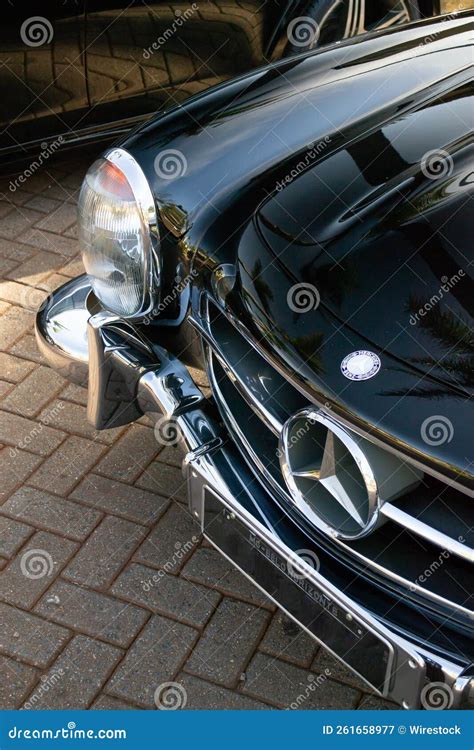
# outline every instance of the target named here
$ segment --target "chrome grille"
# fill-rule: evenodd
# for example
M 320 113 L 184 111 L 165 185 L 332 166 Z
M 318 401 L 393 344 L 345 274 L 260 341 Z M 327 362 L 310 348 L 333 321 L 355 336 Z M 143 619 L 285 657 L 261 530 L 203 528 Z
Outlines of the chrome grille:
M 286 420 L 299 409 L 309 405 L 308 400 L 272 366 L 235 324 L 212 300 L 208 299 L 202 328 L 210 383 L 218 408 L 235 442 L 257 478 L 271 493 L 280 506 L 319 543 L 335 554 L 351 569 L 403 595 L 404 599 L 424 606 L 441 618 L 450 620 L 464 631 L 472 632 L 474 578 L 473 571 L 474 551 L 474 513 L 471 499 L 437 479 L 426 475 L 421 485 L 392 503 L 385 503 L 383 511 L 387 518 L 385 524 L 365 538 L 354 541 L 335 540 L 308 526 L 306 519 L 297 516 L 280 468 L 277 451 L 279 435 Z

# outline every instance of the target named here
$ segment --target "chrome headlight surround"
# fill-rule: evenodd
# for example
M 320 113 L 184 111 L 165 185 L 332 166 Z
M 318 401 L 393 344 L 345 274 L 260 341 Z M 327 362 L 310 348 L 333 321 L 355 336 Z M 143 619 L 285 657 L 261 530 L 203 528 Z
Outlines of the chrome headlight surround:
M 160 299 L 162 268 L 160 248 L 160 241 L 155 203 L 152 192 L 147 179 L 141 167 L 131 154 L 122 148 L 115 148 L 108 151 L 92 165 L 91 169 L 101 161 L 108 162 L 122 174 L 132 194 L 143 228 L 143 240 L 146 245 L 141 262 L 140 271 L 143 278 L 143 287 L 140 300 L 134 307 L 127 312 L 121 304 L 114 305 L 102 299 L 99 288 L 100 278 L 94 284 L 94 275 L 89 273 L 92 287 L 96 296 L 104 307 L 122 318 L 139 321 L 147 316 L 158 306 Z M 84 247 L 83 254 L 84 264 L 88 272 L 90 265 Z M 81 192 L 80 203 L 85 183 L 87 179 L 86 175 Z M 93 246 L 89 251 L 93 258 Z

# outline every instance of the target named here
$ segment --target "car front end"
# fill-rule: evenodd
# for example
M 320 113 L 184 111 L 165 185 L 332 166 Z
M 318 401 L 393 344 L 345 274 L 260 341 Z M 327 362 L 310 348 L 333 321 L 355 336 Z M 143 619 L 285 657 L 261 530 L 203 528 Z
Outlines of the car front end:
M 461 226 L 472 207 L 472 143 L 468 142 L 469 68 L 472 57 L 472 16 L 419 23 L 273 65 L 198 96 L 145 126 L 91 165 L 79 198 L 80 234 L 86 273 L 53 292 L 36 316 L 38 346 L 54 368 L 76 383 L 88 386 L 88 418 L 97 429 L 115 427 L 148 415 L 161 442 L 180 440 L 185 452 L 183 463 L 191 511 L 206 538 L 292 618 L 380 694 L 408 709 L 474 706 L 472 459 L 469 455 L 469 363 L 473 337 L 465 338 L 465 319 L 459 314 L 455 344 L 446 341 L 450 308 L 443 313 L 430 349 L 425 307 L 420 302 L 420 327 L 409 324 L 419 300 L 401 272 L 415 255 L 424 266 L 410 268 L 416 276 L 439 273 L 457 305 L 464 306 L 467 265 L 452 252 L 440 272 L 425 246 L 441 236 L 465 257 Z M 444 154 L 449 168 L 434 180 L 423 157 L 435 150 Z M 208 398 L 195 383 L 188 367 L 205 369 L 211 394 Z M 401 345 L 388 323 L 407 318 Z M 364 248 L 348 265 L 346 256 Z M 399 289 L 386 282 L 398 277 Z

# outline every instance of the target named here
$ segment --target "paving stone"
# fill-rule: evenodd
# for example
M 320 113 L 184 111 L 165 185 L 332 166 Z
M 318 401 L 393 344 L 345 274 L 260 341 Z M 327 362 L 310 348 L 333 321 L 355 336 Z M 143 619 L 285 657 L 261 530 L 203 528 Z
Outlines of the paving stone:
M 49 198 L 39 194 L 31 198 L 25 205 L 27 208 L 31 208 L 44 213 L 49 213 L 55 210 L 60 205 L 60 201 Z
M 23 232 L 29 227 L 43 217 L 42 214 L 34 210 L 22 207 L 8 213 L 8 214 L 0 220 L 0 235 L 5 238 L 9 239 L 13 239 L 17 238 L 19 234 Z
M 91 710 L 136 710 L 136 706 L 131 705 L 124 702 L 106 694 L 103 694 L 98 697 L 91 706 Z
M 123 653 L 120 649 L 82 635 L 77 635 L 70 642 L 51 668 L 38 688 L 33 690 L 24 707 L 34 710 L 77 710 L 86 709 L 97 694 L 118 662 L 122 657 Z
M 307 710 L 316 710 L 353 709 L 358 701 L 360 693 L 353 689 L 332 681 L 324 673 L 316 674 L 263 654 L 257 654 L 252 660 L 246 671 L 246 679 L 243 689 L 245 693 L 269 702 L 281 708 L 295 708 Z
M 190 627 L 155 615 L 147 624 L 143 631 L 132 646 L 107 686 L 107 691 L 116 697 L 131 701 L 146 708 L 155 708 L 154 696 L 156 690 L 162 683 L 171 681 L 185 660 L 198 637 L 198 633 Z
M 42 251 L 32 256 L 32 257 L 17 265 L 15 269 L 7 274 L 8 278 L 16 280 L 28 285 L 33 286 L 37 285 L 61 266 L 62 260 L 57 254 L 49 253 Z
M 35 364 L 26 360 L 15 357 L 3 352 L 0 352 L 0 371 L 2 378 L 12 383 L 19 383 L 35 368 Z
M 358 706 L 358 710 L 401 710 L 400 706 L 396 704 L 386 700 L 374 695 L 367 694 L 362 696 L 362 698 Z
M 68 500 L 61 499 L 32 487 L 23 486 L 13 494 L 1 508 L 2 513 L 18 520 L 23 521 L 39 528 L 58 533 L 77 541 L 85 539 L 101 519 L 101 513 L 90 508 L 86 508 Z
M 211 680 L 227 687 L 237 686 L 247 663 L 261 638 L 269 621 L 269 612 L 245 603 L 226 598 L 219 605 L 206 628 L 204 633 L 185 666 L 185 670 L 197 675 Z
M 216 607 L 220 597 L 217 593 L 195 584 L 151 568 L 136 564 L 131 564 L 117 579 L 112 588 L 112 592 L 116 595 L 140 605 L 160 614 L 171 617 L 198 628 L 203 627 Z
M 48 457 L 30 478 L 29 483 L 40 489 L 49 490 L 57 494 L 66 495 L 76 486 L 81 479 L 94 465 L 106 449 L 101 444 L 75 436 L 67 438 L 58 450 Z
M 0 256 L 13 259 L 20 263 L 35 255 L 36 251 L 34 248 L 11 240 L 5 239 L 0 237 Z
M 35 612 L 55 622 L 82 632 L 92 637 L 111 642 L 112 644 L 125 647 L 129 646 L 143 626 L 148 617 L 149 613 L 135 606 L 117 600 L 103 594 L 82 588 L 64 581 L 56 581 L 35 607 Z
M 12 657 L 17 660 L 25 661 L 41 668 L 46 668 L 70 638 L 71 632 L 60 626 L 42 619 L 36 616 L 0 602 L 0 652 Z
M 42 290 L 36 289 L 35 287 L 9 280 L 0 282 L 0 298 L 3 300 L 31 311 L 35 313 L 39 307 L 47 297 L 47 293 Z
M 11 558 L 33 533 L 34 529 L 31 527 L 8 518 L 0 517 L 0 556 L 8 558 Z
M 0 655 L 0 672 L 2 675 L 2 680 L 0 680 L 0 705 L 2 710 L 12 710 L 18 708 L 30 691 L 37 679 L 38 674 L 36 670 L 31 667 L 12 660 Z
M 177 467 L 177 468 L 181 469 L 182 461 L 184 457 L 184 454 L 180 447 L 176 445 L 177 446 L 168 446 L 162 449 L 160 452 L 158 461 L 162 463 Z
M 61 400 L 65 400 L 74 402 L 83 406 L 87 406 L 88 394 L 88 389 L 71 383 L 66 386 L 66 387 L 61 394 Z
M 39 413 L 42 408 L 50 401 L 52 397 L 62 389 L 64 385 L 64 381 L 63 377 L 51 369 L 44 366 L 39 366 L 32 372 L 18 385 L 14 389 L 2 402 L 2 408 L 22 415 L 26 417 L 32 417 Z
M 110 479 L 93 474 L 89 474 L 75 489 L 70 497 L 107 513 L 111 513 L 139 523 L 148 525 L 156 521 L 165 511 L 169 505 L 169 501 L 153 494 Z
M 79 254 L 75 254 L 77 255 L 71 259 L 63 266 L 59 270 L 60 274 L 64 275 L 70 278 L 75 278 L 75 277 L 85 273 L 84 264 L 83 266 L 82 258 Z
M 43 459 L 39 456 L 12 448 L 5 447 L 0 452 L 0 505 L 5 502 L 8 496 L 24 482 L 41 462 Z
M 48 422 L 51 426 L 74 434 L 74 433 L 94 441 L 108 444 L 112 444 L 121 433 L 126 429 L 122 427 L 109 430 L 94 430 L 87 420 L 87 415 L 86 410 L 83 406 L 60 399 L 55 399 L 44 412 L 40 414 L 40 420 L 49 416 Z M 62 384 L 64 387 L 64 379 L 62 379 Z
M 46 291 L 49 293 L 53 292 L 70 280 L 67 277 L 57 273 L 54 273 L 37 282 L 37 287 Z
M 15 604 L 25 609 L 31 608 L 56 577 L 77 549 L 78 545 L 72 541 L 44 532 L 37 532 L 31 538 L 27 544 L 2 572 L 0 578 L 0 599 L 10 604 Z
M 147 528 L 113 516 L 106 516 L 94 531 L 63 573 L 63 577 L 76 583 L 81 583 L 92 588 L 101 588 L 108 587 L 123 567 L 146 534 Z
M 268 705 L 237 692 L 205 681 L 192 675 L 183 674 L 175 681 L 184 688 L 186 697 L 186 710 L 254 710 L 269 709 Z
M 35 336 L 31 333 L 27 333 L 15 342 L 15 343 L 10 349 L 10 353 L 16 356 L 21 357 L 40 364 L 47 364 L 46 360 L 40 352 L 39 352 Z M 30 326 L 28 330 L 32 331 L 32 326 Z M 25 310 L 30 315 L 31 313 Z
M 0 350 L 9 350 L 13 343 L 20 339 L 26 331 L 31 331 L 33 327 L 33 312 L 16 306 L 11 306 L 0 318 Z
M 277 611 L 274 616 L 270 625 L 259 647 L 264 652 L 268 654 L 290 662 L 302 667 L 309 667 L 318 648 L 316 641 L 312 638 L 298 625 L 292 620 L 280 611 Z
M 159 494 L 164 497 L 179 501 L 187 505 L 188 500 L 187 495 L 187 481 L 183 476 L 180 468 L 161 463 L 158 461 L 153 461 L 143 472 L 136 482 L 136 486 L 146 489 Z
M 216 589 L 225 594 L 271 609 L 275 608 L 272 602 L 249 580 L 238 571 L 233 564 L 229 561 L 218 551 L 213 548 L 206 548 L 200 547 L 195 552 L 182 571 L 183 577 L 211 588 Z
M 23 243 L 48 252 L 56 253 L 64 258 L 64 262 L 78 253 L 79 249 L 77 240 L 69 238 L 47 231 L 43 229 L 31 228 L 24 232 L 20 238 Z
M 184 509 L 181 505 L 174 503 L 170 507 L 135 553 L 134 560 L 158 568 L 163 568 L 169 573 L 177 573 L 192 553 L 200 539 L 200 528 L 191 515 L 188 509 Z
M 60 234 L 64 232 L 69 227 L 73 225 L 77 220 L 77 206 L 68 203 L 64 203 L 53 211 L 48 213 L 47 216 L 41 218 L 36 224 L 39 229 L 46 230 Z
M 115 443 L 96 468 L 95 472 L 116 480 L 133 483 L 156 454 L 159 448 L 152 429 L 139 425 L 133 424 Z
M 44 456 L 50 454 L 65 439 L 65 434 L 60 431 L 39 423 L 11 413 L 0 411 L 0 442 L 18 449 L 27 451 Z

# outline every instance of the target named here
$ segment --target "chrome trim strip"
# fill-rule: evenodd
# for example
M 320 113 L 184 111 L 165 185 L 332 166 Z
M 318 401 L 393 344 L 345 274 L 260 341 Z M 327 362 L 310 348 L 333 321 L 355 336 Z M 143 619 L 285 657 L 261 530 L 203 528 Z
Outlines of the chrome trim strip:
M 385 516 L 401 526 L 409 530 L 445 550 L 460 557 L 470 563 L 474 563 L 474 549 L 449 536 L 397 507 L 390 502 L 386 502 L 381 508 L 380 512 Z

